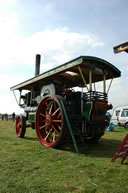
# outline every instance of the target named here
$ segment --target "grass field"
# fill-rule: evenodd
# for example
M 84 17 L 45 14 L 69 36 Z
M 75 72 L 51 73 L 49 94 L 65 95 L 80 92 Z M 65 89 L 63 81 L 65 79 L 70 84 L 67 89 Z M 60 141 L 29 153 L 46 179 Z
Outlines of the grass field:
M 80 157 L 76 154 L 72 144 L 68 145 L 58 150 L 42 146 L 37 139 L 35 130 L 28 128 L 24 139 L 17 138 L 15 134 L 15 124 L 10 121 L 0 121 L 0 189 L 0 193 L 52 193 L 56 192 L 61 193 L 65 192 L 70 193 L 70 192 L 89 193 L 128 193 L 128 185 L 127 181 L 128 177 L 128 165 L 126 164 L 121 165 L 120 162 L 121 159 L 119 158 L 113 163 L 110 162 L 113 155 L 120 144 L 126 133 L 125 129 L 121 128 L 116 128 L 114 132 L 106 132 L 104 136 L 100 140 L 98 144 L 94 145 L 88 145 L 84 148 L 79 145 L 80 153 Z

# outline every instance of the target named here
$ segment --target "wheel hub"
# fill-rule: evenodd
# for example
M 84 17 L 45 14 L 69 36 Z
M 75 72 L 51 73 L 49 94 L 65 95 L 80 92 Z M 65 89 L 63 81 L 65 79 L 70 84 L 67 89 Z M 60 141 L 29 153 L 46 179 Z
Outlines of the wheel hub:
M 47 125 L 51 125 L 52 123 L 52 116 L 48 115 L 46 117 L 46 123 Z

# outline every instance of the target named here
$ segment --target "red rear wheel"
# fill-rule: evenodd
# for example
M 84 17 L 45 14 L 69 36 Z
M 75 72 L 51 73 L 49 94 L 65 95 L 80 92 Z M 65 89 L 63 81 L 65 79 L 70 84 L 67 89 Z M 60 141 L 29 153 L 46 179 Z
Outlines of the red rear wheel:
M 52 97 L 54 96 L 46 96 L 41 102 L 38 107 L 38 109 L 36 115 L 36 129 L 37 135 L 41 143 L 42 144 L 46 146 L 55 147 L 57 147 L 64 143 L 67 132 L 67 127 L 65 127 L 65 121 L 62 109 L 60 104 L 60 100 L 62 100 L 62 97 L 58 96 Z
M 23 138 L 25 134 L 26 130 L 26 120 L 24 116 L 19 115 L 18 117 L 17 115 L 16 122 L 16 135 L 21 138 Z

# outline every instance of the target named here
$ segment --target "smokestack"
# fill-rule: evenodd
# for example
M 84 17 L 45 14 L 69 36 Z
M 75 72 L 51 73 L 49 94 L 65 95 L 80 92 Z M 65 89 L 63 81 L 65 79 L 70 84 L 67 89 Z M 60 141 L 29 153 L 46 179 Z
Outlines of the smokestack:
M 40 67 L 41 55 L 37 54 L 36 55 L 35 68 L 35 76 L 38 76 L 40 73 Z

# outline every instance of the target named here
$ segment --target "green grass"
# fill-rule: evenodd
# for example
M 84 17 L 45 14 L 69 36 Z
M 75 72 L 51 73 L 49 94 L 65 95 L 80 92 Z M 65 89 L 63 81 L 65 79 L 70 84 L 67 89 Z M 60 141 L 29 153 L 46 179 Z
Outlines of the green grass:
M 106 132 L 104 136 L 100 140 L 98 144 L 94 145 L 88 145 L 84 148 L 79 145 L 80 153 L 79 157 L 75 152 L 73 145 L 66 146 L 58 150 L 42 146 L 37 139 L 35 130 L 28 128 L 24 139 L 17 138 L 15 134 L 15 124 L 10 121 L 0 121 L 0 189 L 0 193 L 54 193 L 56 192 L 61 193 L 65 192 L 66 193 L 74 192 L 83 193 L 124 193 L 128 192 L 128 185 L 127 181 L 128 177 L 128 165 L 126 164 L 121 165 L 120 163 L 121 159 L 119 158 L 114 162 L 116 163 L 111 163 L 112 157 L 118 147 L 126 134 L 125 129 L 121 128 L 116 128 L 114 132 Z

